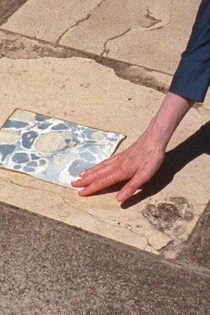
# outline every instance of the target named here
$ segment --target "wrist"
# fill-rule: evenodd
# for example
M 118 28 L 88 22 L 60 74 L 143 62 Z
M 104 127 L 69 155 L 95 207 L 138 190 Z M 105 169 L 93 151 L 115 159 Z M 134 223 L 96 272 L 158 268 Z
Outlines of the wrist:
M 145 135 L 150 138 L 153 144 L 161 149 L 165 150 L 167 145 L 171 138 L 174 132 L 181 121 L 190 108 L 191 108 L 195 101 L 188 99 L 182 97 L 169 92 L 166 96 L 160 108 L 157 113 L 150 122 L 148 127 L 145 132 Z

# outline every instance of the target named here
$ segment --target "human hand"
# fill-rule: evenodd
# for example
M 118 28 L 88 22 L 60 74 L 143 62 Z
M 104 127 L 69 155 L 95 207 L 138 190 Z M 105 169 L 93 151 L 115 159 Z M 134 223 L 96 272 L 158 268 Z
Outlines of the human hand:
M 145 132 L 139 139 L 126 150 L 102 162 L 90 169 L 80 174 L 81 179 L 71 183 L 73 187 L 85 187 L 79 193 L 80 196 L 85 196 L 90 195 L 114 184 L 125 180 L 129 180 L 120 191 L 117 195 L 117 201 L 123 202 L 133 195 L 137 189 L 138 189 L 150 179 L 159 168 L 164 158 L 165 152 L 163 148 L 154 144 L 150 136 Z
M 80 179 L 71 183 L 74 188 L 84 187 L 79 193 L 80 196 L 85 196 L 90 195 L 114 184 L 125 180 L 129 180 L 120 191 L 117 195 L 117 200 L 123 202 L 133 195 L 137 189 L 141 188 L 155 173 L 159 168 L 164 159 L 166 147 L 173 133 L 185 115 L 195 102 L 193 101 L 169 92 L 168 92 L 160 108 L 155 116 L 154 116 L 145 132 L 140 136 L 138 140 L 125 151 L 110 158 L 88 170 L 80 173 Z

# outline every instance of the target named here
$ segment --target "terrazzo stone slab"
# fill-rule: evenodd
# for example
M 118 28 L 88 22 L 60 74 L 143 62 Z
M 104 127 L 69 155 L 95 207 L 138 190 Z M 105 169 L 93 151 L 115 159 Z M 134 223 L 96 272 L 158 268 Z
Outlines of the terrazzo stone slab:
M 0 131 L 0 167 L 14 170 L 26 173 L 41 179 L 72 188 L 71 182 L 79 178 L 79 173 L 95 165 L 111 156 L 120 140 L 124 139 L 123 135 L 102 131 L 72 123 L 64 120 L 60 120 L 28 111 L 16 110 L 5 123 Z
M 71 189 L 43 181 L 27 175 L 0 169 L 0 200 L 83 229 L 157 254 L 170 243 L 174 243 L 175 247 L 171 249 L 170 255 L 174 254 L 188 237 L 205 208 L 209 198 L 209 175 L 208 136 L 209 129 L 208 120 L 199 113 L 194 107 L 181 123 L 173 137 L 168 148 L 167 157 L 159 174 L 141 191 L 125 205 L 120 205 L 115 198 L 118 185 L 100 194 L 85 198 L 79 197 L 76 191 Z M 128 138 L 120 145 L 119 152 L 129 146 L 143 132 L 149 121 L 156 111 L 163 99 L 164 95 L 156 90 L 143 87 L 117 77 L 112 69 L 100 65 L 91 60 L 78 58 L 62 59 L 46 58 L 34 60 L 10 60 L 3 57 L 0 61 L 1 72 L 0 76 L 1 82 L 0 91 L 1 95 L 0 118 L 0 126 L 4 123 L 16 108 L 29 111 L 35 111 L 40 114 L 78 123 L 85 126 L 93 126 L 97 129 L 126 134 Z M 199 130 L 201 124 L 207 124 Z
M 21 8 L 5 23 L 0 27 L 6 30 L 36 38 L 52 42 L 57 43 L 77 49 L 113 58 L 157 70 L 166 73 L 173 74 L 179 61 L 181 53 L 185 48 L 187 43 L 200 1 L 201 0 L 178 0 L 174 1 L 170 0 L 108 0 L 70 1 L 62 0 L 58 2 L 51 0 L 30 0 Z

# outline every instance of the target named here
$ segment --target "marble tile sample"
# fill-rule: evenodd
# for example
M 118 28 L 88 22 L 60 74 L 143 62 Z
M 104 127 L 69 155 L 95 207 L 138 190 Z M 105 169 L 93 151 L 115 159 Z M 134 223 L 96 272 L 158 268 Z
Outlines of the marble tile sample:
M 9 118 L 0 130 L 0 167 L 9 169 L 29 174 L 40 179 L 64 186 L 73 188 L 70 183 L 79 177 L 80 172 L 97 164 L 110 156 L 114 151 L 119 142 L 125 137 L 124 135 L 90 128 L 67 121 L 53 118 L 28 111 L 17 109 Z

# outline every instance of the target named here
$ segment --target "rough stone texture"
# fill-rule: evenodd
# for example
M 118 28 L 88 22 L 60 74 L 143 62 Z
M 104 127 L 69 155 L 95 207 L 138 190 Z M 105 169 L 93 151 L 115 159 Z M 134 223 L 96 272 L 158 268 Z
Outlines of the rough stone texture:
M 119 186 L 108 189 L 102 194 L 86 198 L 78 197 L 75 191 L 38 180 L 28 176 L 4 170 L 0 170 L 0 200 L 84 229 L 157 254 L 168 244 L 172 242 L 174 246 L 167 255 L 173 255 L 187 239 L 208 201 L 209 193 L 208 183 L 209 179 L 209 150 L 205 140 L 209 134 L 209 124 L 194 133 L 207 120 L 198 113 L 196 109 L 192 109 L 179 127 L 170 144 L 163 166 L 153 179 L 136 195 L 120 207 L 115 198 L 115 193 Z M 163 99 L 164 95 L 151 88 L 143 87 L 117 77 L 112 69 L 104 67 L 91 60 L 78 58 L 66 59 L 47 58 L 32 60 L 10 60 L 3 57 L 0 62 L 1 70 L 0 77 L 2 83 L 0 87 L 1 96 L 0 121 L 1 126 L 16 108 L 34 111 L 46 115 L 75 122 L 100 129 L 108 130 L 126 134 L 127 138 L 120 147 L 120 151 L 132 143 L 146 127 L 150 119 Z M 170 227 L 155 224 L 142 215 L 142 211 L 148 206 L 166 202 L 176 205 L 176 197 L 185 198 L 192 214 L 190 220 L 179 215 Z M 113 122 L 116 112 L 118 119 Z
M 184 247 L 178 257 L 178 259 L 194 265 L 197 266 L 210 269 L 210 203 L 209 203 L 203 215 L 198 222 L 189 239 Z
M 176 265 L 159 259 L 154 256 L 85 233 L 40 217 L 0 204 L 0 213 L 0 313 L 6 315 L 20 314 L 29 315 L 64 315 L 109 314 L 120 315 L 124 314 L 131 315 L 146 315 L 151 314 L 172 315 L 209 315 L 210 302 L 209 298 L 210 282 L 210 274 Z

